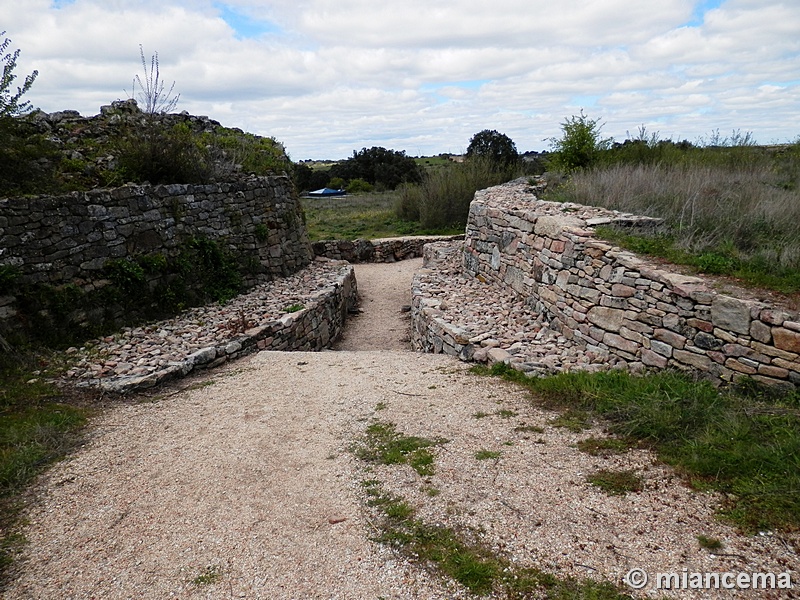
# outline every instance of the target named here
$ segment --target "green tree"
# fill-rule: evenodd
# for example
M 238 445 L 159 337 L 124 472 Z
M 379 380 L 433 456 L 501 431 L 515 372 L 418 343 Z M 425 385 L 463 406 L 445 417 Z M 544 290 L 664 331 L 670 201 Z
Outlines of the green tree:
M 352 157 L 335 165 L 330 171 L 331 177 L 340 177 L 346 181 L 361 179 L 381 189 L 394 189 L 402 183 L 419 183 L 423 178 L 419 167 L 413 158 L 406 156 L 404 151 L 395 151 L 380 147 L 374 147 L 369 149 L 364 148 L 358 152 L 354 152 Z
M 30 111 L 31 107 L 29 102 L 20 102 L 21 97 L 30 89 L 38 75 L 38 71 L 34 70 L 30 75 L 26 76 L 22 87 L 17 87 L 16 93 L 12 92 L 12 85 L 17 76 L 13 73 L 21 50 L 17 49 L 12 53 L 6 52 L 11 42 L 7 37 L 0 45 L 0 60 L 3 64 L 2 80 L 0 80 L 0 117 L 7 117 L 20 115 Z M 0 36 L 4 36 L 6 32 L 2 31 Z
M 32 122 L 24 117 L 31 109 L 30 103 L 21 101 L 21 97 L 30 90 L 38 74 L 35 70 L 29 75 L 25 77 L 23 85 L 13 89 L 13 84 L 17 77 L 14 72 L 16 68 L 20 50 L 8 51 L 11 41 L 7 37 L 0 44 L 0 61 L 3 65 L 0 87 L 0 195 L 10 195 L 51 189 L 55 183 L 53 177 L 54 165 L 59 161 L 59 154 L 53 143 L 40 133 Z M 6 32 L 0 32 L 0 37 L 4 36 Z
M 490 130 L 486 129 L 474 135 L 471 139 L 465 155 L 469 158 L 478 156 L 486 159 L 498 168 L 503 169 L 515 166 L 519 159 L 519 154 L 513 141 L 507 136 L 495 130 Z
M 561 125 L 563 134 L 561 138 L 550 138 L 552 150 L 551 165 L 557 170 L 567 172 L 589 167 L 596 163 L 601 151 L 608 149 L 613 142 L 612 138 L 601 138 L 602 125 L 598 119 L 591 119 L 581 110 L 580 115 L 568 118 Z

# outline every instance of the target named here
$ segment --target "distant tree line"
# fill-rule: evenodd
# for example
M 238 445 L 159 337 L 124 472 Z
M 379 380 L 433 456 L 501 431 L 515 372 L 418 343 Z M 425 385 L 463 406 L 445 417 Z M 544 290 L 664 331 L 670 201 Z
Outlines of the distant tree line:
M 407 156 L 404 151 L 397 151 L 379 147 L 372 147 L 353 152 L 353 156 L 324 170 L 314 170 L 302 163 L 295 165 L 294 174 L 296 187 L 300 190 L 312 190 L 330 186 L 330 184 L 348 186 L 352 182 L 361 187 L 365 183 L 380 191 L 393 190 L 403 183 L 419 183 L 422 179 L 423 174 L 421 169 L 413 158 Z

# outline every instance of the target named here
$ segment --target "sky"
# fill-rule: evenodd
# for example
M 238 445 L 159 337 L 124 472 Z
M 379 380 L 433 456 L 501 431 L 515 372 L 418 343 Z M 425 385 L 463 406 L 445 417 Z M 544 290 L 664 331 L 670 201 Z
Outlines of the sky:
M 0 28 L 11 41 L 10 50 L 20 49 L 16 85 L 35 68 L 40 74 L 25 99 L 47 112 L 71 109 L 89 117 L 114 100 L 138 97 L 133 76 L 143 77 L 140 44 L 148 60 L 158 52 L 161 78 L 180 97 L 176 108 L 282 142 L 292 160 L 347 158 L 356 150 L 379 146 L 418 156 L 465 152 L 472 135 L 489 128 L 509 136 L 520 152 L 547 150 L 566 118 L 582 113 L 603 124 L 602 135 L 621 142 L 643 130 L 662 139 L 702 141 L 748 133 L 760 144 L 794 142 L 800 135 L 800 0 L 402 0 L 39 0 L 0 0 Z

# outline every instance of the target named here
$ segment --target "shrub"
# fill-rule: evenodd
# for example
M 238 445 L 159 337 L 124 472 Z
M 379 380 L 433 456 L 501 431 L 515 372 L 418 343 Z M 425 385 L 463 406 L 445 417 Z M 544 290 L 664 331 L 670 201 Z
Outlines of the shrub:
M 612 142 L 611 138 L 604 139 L 600 137 L 600 131 L 602 127 L 598 119 L 590 119 L 581 111 L 580 115 L 570 117 L 561 124 L 563 134 L 561 138 L 551 138 L 550 142 L 553 149 L 553 153 L 550 158 L 551 167 L 558 171 L 570 172 L 580 169 L 589 167 L 596 163 L 601 151 L 609 148 Z
M 349 193 L 370 192 L 374 190 L 374 186 L 361 178 L 352 179 L 347 185 L 345 190 Z
M 509 169 L 498 169 L 496 163 L 484 157 L 476 156 L 460 164 L 454 164 L 448 168 L 438 169 L 429 173 L 421 184 L 402 187 L 395 211 L 402 220 L 418 220 L 424 229 L 460 228 L 466 225 L 470 204 L 476 191 L 508 181 L 515 175 L 516 171 Z
M 203 183 L 211 179 L 212 174 L 208 150 L 202 146 L 186 124 L 179 124 L 167 129 L 157 118 L 148 118 L 143 126 L 129 129 L 126 135 L 119 139 L 117 149 L 119 171 L 125 181 L 146 182 L 153 184 L 168 183 Z

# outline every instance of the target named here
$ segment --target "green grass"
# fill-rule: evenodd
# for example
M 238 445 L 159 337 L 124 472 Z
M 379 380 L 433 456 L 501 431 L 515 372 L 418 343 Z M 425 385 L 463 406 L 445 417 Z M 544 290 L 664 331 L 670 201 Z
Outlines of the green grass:
M 797 531 L 800 526 L 800 393 L 776 398 L 761 390 L 742 387 L 719 391 L 707 382 L 694 380 L 687 375 L 670 371 L 644 376 L 636 376 L 617 370 L 598 374 L 574 373 L 531 379 L 505 365 L 496 365 L 491 369 L 472 369 L 477 373 L 496 374 L 530 389 L 534 401 L 550 409 L 581 411 L 604 418 L 612 435 L 638 440 L 655 451 L 661 460 L 673 466 L 696 488 L 720 491 L 724 498 L 719 514 L 747 532 L 766 530 Z
M 721 550 L 724 546 L 720 539 L 715 538 L 711 538 L 701 534 L 696 536 L 700 547 L 710 551 Z
M 514 430 L 515 432 L 528 433 L 544 433 L 545 429 L 543 427 L 531 425 L 526 425 L 522 424 L 522 425 L 515 427 Z
M 621 600 L 630 598 L 610 583 L 557 577 L 536 568 L 520 568 L 478 541 L 474 533 L 426 523 L 417 517 L 415 509 L 400 496 L 384 491 L 379 481 L 361 482 L 365 489 L 367 505 L 378 511 L 379 516 L 377 541 L 394 548 L 410 560 L 452 578 L 474 594 L 485 595 L 493 592 L 504 598 L 519 599 L 534 597 L 564 600 L 582 598 L 596 600 Z
M 43 365 L 38 357 L 21 357 L 13 359 L 6 355 L 0 362 L 0 532 L 0 580 L 24 543 L 24 538 L 19 531 L 20 525 L 21 494 L 37 475 L 51 463 L 61 458 L 74 448 L 81 439 L 81 433 L 90 411 L 60 401 L 59 391 L 44 380 Z
M 641 477 L 631 470 L 616 471 L 612 470 L 602 469 L 588 475 L 585 480 L 610 495 L 624 495 L 630 492 L 641 491 L 643 486 Z
M 631 441 L 612 437 L 604 438 L 591 437 L 580 441 L 575 444 L 579 450 L 593 456 L 606 456 L 616 454 L 622 454 L 628 451 L 634 445 Z
M 387 465 L 398 464 L 408 464 L 421 476 L 429 476 L 434 474 L 434 457 L 430 448 L 439 445 L 446 444 L 448 440 L 441 438 L 435 440 L 414 436 L 407 436 L 398 432 L 394 423 L 377 422 L 368 426 L 363 436 L 354 448 L 355 455 L 364 461 Z
M 222 576 L 222 569 L 216 565 L 206 567 L 197 577 L 192 580 L 192 584 L 199 587 L 201 586 L 208 585 L 218 582 Z
M 474 453 L 475 460 L 495 460 L 501 458 L 501 452 L 497 451 L 493 451 L 485 449 L 482 449 Z
M 643 232 L 637 233 L 610 227 L 598 227 L 597 232 L 599 237 L 636 253 L 665 259 L 672 263 L 691 267 L 698 273 L 728 276 L 739 280 L 745 285 L 770 289 L 789 295 L 800 293 L 800 268 L 784 267 L 774 262 L 769 262 L 762 254 L 749 257 L 739 252 L 733 244 L 726 242 L 695 252 L 688 251 L 680 246 L 681 240 L 678 236 L 654 232 Z
M 398 192 L 372 192 L 333 198 L 302 198 L 301 202 L 304 210 L 309 239 L 313 241 L 332 239 L 351 240 L 360 238 L 371 239 L 411 235 L 450 234 L 463 233 L 463 229 L 423 229 L 418 222 L 398 218 L 394 208 L 398 198 Z
M 574 433 L 579 433 L 591 427 L 592 423 L 590 414 L 586 410 L 572 409 L 567 409 L 561 414 L 548 422 L 551 426 L 559 428 L 564 428 Z

